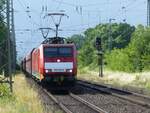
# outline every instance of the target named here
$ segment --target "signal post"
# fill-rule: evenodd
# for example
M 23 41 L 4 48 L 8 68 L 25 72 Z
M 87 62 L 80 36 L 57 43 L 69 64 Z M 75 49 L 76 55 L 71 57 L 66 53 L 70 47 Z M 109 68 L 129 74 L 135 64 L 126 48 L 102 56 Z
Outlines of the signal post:
M 99 76 L 102 77 L 103 77 L 103 53 L 102 46 L 102 42 L 100 37 L 97 37 L 96 40 L 95 44 L 97 51 L 98 58 L 99 72 Z

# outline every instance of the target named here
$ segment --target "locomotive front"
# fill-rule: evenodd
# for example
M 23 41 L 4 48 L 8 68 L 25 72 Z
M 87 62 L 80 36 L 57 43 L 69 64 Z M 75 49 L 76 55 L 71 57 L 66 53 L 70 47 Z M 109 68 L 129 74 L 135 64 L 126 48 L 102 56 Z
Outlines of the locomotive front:
M 68 83 L 74 84 L 76 79 L 77 70 L 77 66 L 76 49 L 74 44 L 45 44 L 47 45 L 43 45 L 43 55 L 44 61 L 43 59 L 44 65 L 43 64 L 44 70 L 44 81 L 49 81 L 61 83 Z

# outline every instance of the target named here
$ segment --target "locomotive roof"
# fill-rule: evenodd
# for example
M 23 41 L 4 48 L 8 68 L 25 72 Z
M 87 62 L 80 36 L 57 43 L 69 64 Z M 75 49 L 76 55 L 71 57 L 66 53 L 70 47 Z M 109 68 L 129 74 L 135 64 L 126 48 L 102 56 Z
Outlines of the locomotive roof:
M 57 47 L 62 46 L 74 46 L 74 44 L 72 43 L 70 44 L 40 44 L 44 47 L 49 47 L 53 46 Z

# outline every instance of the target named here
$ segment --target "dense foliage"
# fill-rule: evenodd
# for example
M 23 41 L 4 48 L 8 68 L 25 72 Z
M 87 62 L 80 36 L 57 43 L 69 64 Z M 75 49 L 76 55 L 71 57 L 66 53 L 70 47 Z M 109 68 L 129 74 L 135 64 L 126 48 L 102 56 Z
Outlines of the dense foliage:
M 82 45 L 83 45 L 85 40 L 84 36 L 80 35 L 76 35 L 78 34 L 74 35 L 73 36 L 68 38 L 67 41 L 72 42 L 74 42 L 75 43 L 78 50 L 81 49 Z
M 106 61 L 109 62 L 107 66 L 108 67 L 111 69 L 115 70 L 126 71 L 135 72 L 139 71 L 148 70 L 150 69 L 150 28 L 145 28 L 142 26 L 138 26 L 136 30 L 133 34 L 131 40 L 131 41 L 127 47 L 123 49 L 116 49 L 111 52 L 111 53 L 106 55 Z
M 102 44 L 104 53 L 104 61 L 106 68 L 108 68 L 112 70 L 124 71 L 131 72 L 135 72 L 139 71 L 148 70 L 150 69 L 150 28 L 144 28 L 144 27 L 140 25 L 136 28 L 135 27 L 125 23 L 123 23 L 117 24 L 115 23 L 111 25 L 112 46 L 111 51 L 109 51 L 108 45 L 109 47 L 108 39 L 109 41 L 110 25 L 108 24 L 102 24 L 98 25 L 94 28 L 90 28 L 85 31 L 83 36 L 77 34 L 75 38 L 74 37 L 74 36 L 70 38 L 73 40 L 75 39 L 75 43 L 78 44 L 79 53 L 78 57 L 80 67 L 90 66 L 89 67 L 93 68 L 97 66 L 97 51 L 95 47 L 94 46 L 95 38 L 99 36 L 102 40 Z M 80 43 L 80 39 L 82 39 L 81 41 Z

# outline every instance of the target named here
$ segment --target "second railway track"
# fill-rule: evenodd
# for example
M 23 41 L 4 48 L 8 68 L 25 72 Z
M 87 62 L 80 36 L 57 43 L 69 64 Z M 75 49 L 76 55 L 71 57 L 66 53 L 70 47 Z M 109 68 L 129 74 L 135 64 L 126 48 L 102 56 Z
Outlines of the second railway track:
M 108 93 L 114 96 L 130 101 L 136 104 L 138 104 L 142 106 L 150 108 L 150 97 L 136 93 L 122 90 L 120 89 L 110 87 L 103 85 L 94 84 L 86 81 L 79 80 L 78 83 L 79 84 L 83 86 L 88 87 L 92 89 L 93 89 L 106 93 Z

